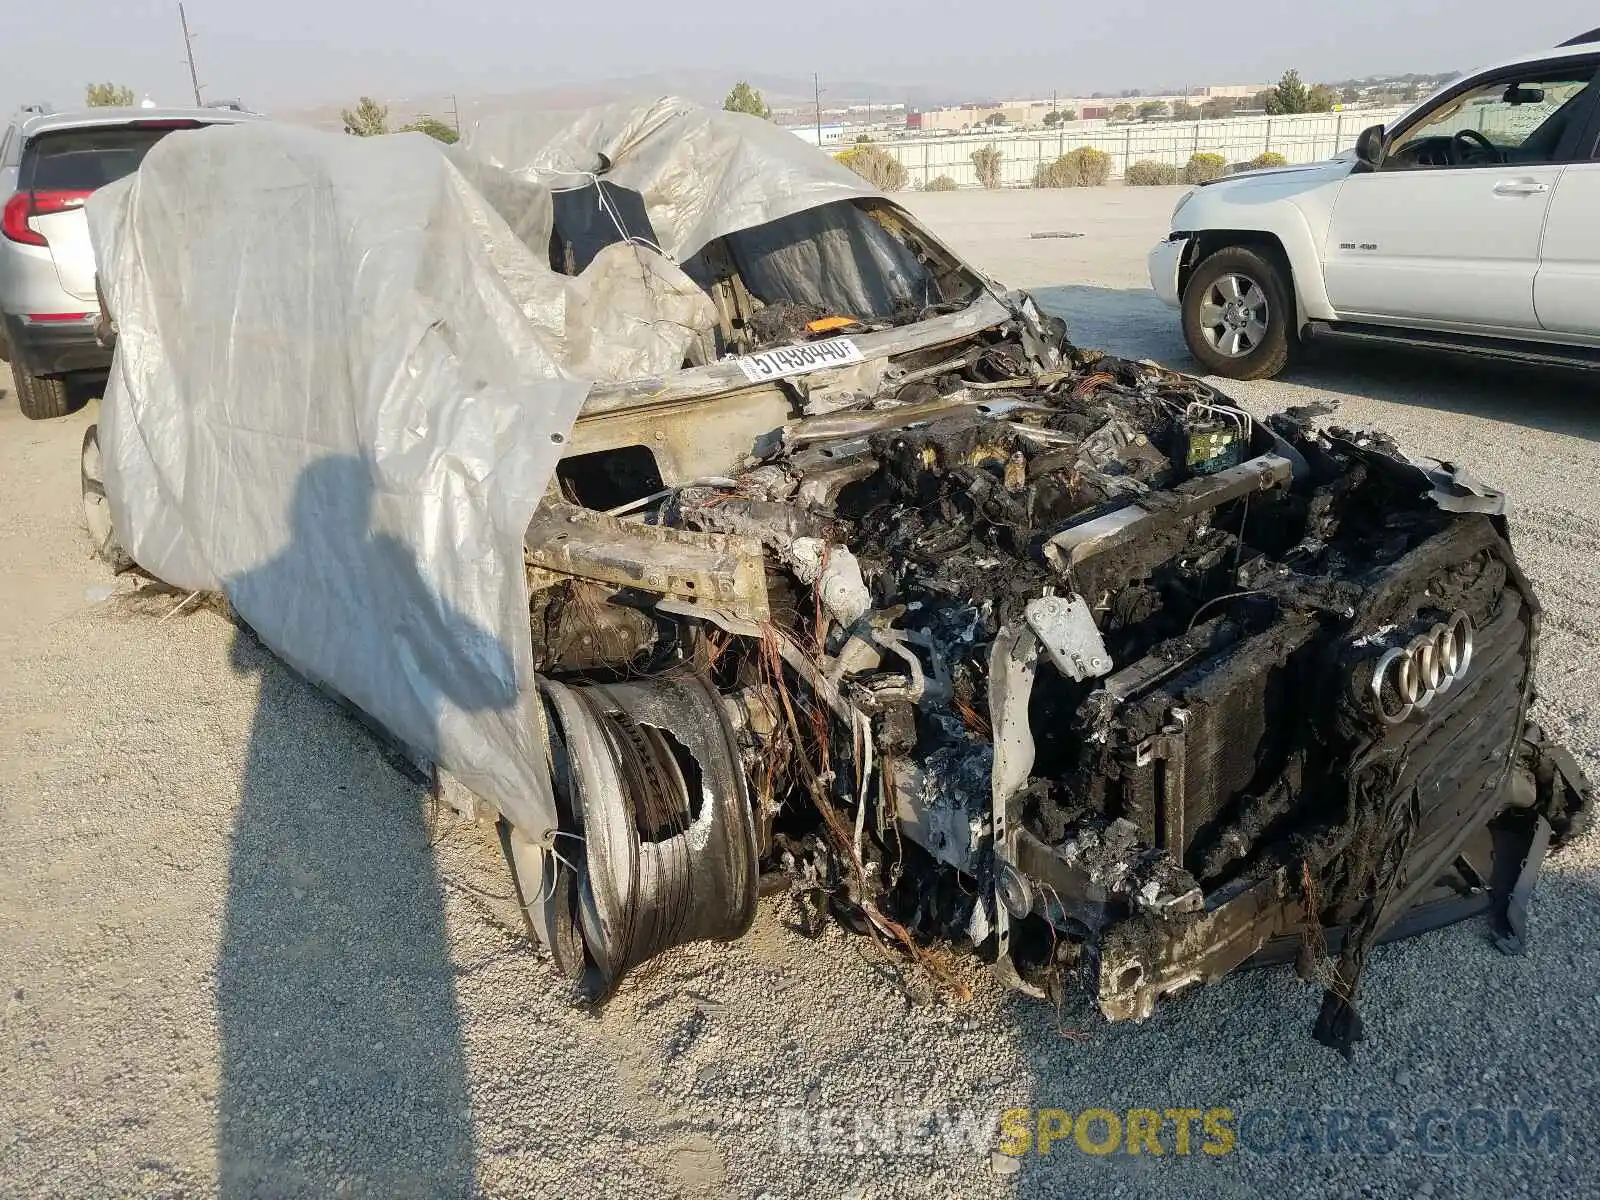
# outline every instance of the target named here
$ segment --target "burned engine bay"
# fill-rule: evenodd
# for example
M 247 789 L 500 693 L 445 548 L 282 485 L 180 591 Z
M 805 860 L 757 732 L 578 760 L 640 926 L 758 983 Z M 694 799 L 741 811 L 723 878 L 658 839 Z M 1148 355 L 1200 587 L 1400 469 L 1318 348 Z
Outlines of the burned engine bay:
M 933 941 L 972 947 L 1013 986 L 1044 997 L 1085 991 L 1109 1018 L 1145 1018 L 1159 997 L 1256 959 L 1291 956 L 1328 990 L 1317 1036 L 1346 1050 L 1360 1032 L 1353 1006 L 1367 952 L 1377 939 L 1489 910 L 1504 945 L 1521 938 L 1527 867 L 1570 833 L 1590 798 L 1575 764 L 1526 725 L 1540 612 L 1509 548 L 1497 495 L 1445 470 L 1413 466 L 1380 436 L 1317 430 L 1292 413 L 1260 424 L 1198 380 L 1066 346 L 1049 367 L 999 332 L 973 344 L 956 365 L 862 406 L 789 422 L 775 448 L 729 477 L 661 490 L 603 512 L 552 499 L 527 533 L 533 632 L 567 848 L 513 856 L 530 925 L 588 997 L 601 998 L 637 963 L 692 937 L 735 938 L 751 922 L 759 878 L 784 878 L 822 898 L 830 912 L 913 955 Z

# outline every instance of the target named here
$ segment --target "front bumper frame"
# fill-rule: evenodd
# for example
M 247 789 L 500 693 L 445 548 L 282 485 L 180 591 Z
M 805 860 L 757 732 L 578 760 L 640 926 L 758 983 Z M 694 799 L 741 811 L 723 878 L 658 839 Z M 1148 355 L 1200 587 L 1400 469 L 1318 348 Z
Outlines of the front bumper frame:
M 1157 243 L 1148 254 L 1147 263 L 1151 286 L 1159 298 L 1170 307 L 1177 308 L 1181 305 L 1180 275 L 1181 267 L 1192 239 L 1187 234 L 1175 234 Z

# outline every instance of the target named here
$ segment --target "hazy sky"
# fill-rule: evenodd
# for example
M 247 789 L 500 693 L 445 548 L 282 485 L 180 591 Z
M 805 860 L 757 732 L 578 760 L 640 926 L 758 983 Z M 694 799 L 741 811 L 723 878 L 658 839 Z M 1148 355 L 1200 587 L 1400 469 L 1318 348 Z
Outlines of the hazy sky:
M 268 110 L 347 101 L 364 92 L 385 98 L 453 91 L 464 97 L 677 67 L 786 76 L 824 75 L 900 86 L 961 81 L 957 91 L 1079 93 L 1147 85 L 1266 81 L 1295 66 L 1309 79 L 1416 70 L 1464 69 L 1557 43 L 1600 23 L 1594 0 L 1545 0 L 1515 7 L 1483 0 L 1347 0 L 1225 6 L 1196 0 L 1072 3 L 1061 0 L 903 0 L 809 0 L 805 4 L 715 0 L 561 0 L 190 0 L 186 5 L 207 98 L 237 97 Z M 6 115 L 26 100 L 75 106 L 90 79 L 123 82 L 161 102 L 184 103 L 190 92 L 174 0 L 0 0 L 0 102 Z

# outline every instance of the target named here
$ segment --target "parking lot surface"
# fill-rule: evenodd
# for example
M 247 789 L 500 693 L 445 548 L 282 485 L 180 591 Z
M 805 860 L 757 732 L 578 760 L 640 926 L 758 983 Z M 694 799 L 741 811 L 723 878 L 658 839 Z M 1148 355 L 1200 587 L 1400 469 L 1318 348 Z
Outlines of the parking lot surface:
M 111 578 L 90 558 L 78 511 L 78 447 L 96 406 L 47 424 L 21 419 L 9 375 L 0 377 L 0 939 L 0 1194 L 20 1196 L 874 1196 L 1532 1196 L 1600 1193 L 1590 1101 L 1600 1070 L 1600 837 L 1592 834 L 1548 864 L 1533 907 L 1529 955 L 1503 957 L 1475 922 L 1374 952 L 1362 997 L 1370 1037 L 1348 1063 L 1309 1036 L 1321 993 L 1283 968 L 1250 972 L 1165 1003 L 1146 1025 L 1119 1025 L 1002 994 L 979 977 L 968 1003 L 944 997 L 904 963 L 855 935 L 803 936 L 787 898 L 764 900 L 754 931 L 737 944 L 675 951 L 637 974 L 601 1014 L 580 1012 L 521 940 L 492 843 L 431 806 L 342 714 L 204 604 Z M 1515 543 L 1546 607 L 1537 718 L 1600 776 L 1600 394 L 1588 378 L 1408 354 L 1323 349 L 1275 382 L 1221 385 L 1255 413 L 1332 400 L 1337 424 L 1382 426 L 1409 451 L 1453 460 L 1511 493 Z M 1173 315 L 1147 292 L 1142 255 L 1162 232 L 1177 189 L 908 195 L 905 201 L 978 265 L 1068 317 L 1075 342 L 1192 370 Z M 1110 1144 L 1107 1119 L 1016 1157 L 997 1157 L 992 1119 L 1019 1108 L 1026 1128 L 1092 1109 L 1229 1110 L 1236 1135 L 1226 1154 L 1177 1144 L 1169 1122 L 1160 1155 Z

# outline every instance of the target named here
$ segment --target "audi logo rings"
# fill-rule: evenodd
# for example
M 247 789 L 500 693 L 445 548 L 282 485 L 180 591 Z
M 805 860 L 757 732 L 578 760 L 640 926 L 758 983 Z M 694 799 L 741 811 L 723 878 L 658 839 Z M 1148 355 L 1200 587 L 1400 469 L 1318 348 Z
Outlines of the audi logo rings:
M 1389 725 L 1402 723 L 1416 712 L 1426 711 L 1436 699 L 1465 677 L 1473 657 L 1474 629 L 1471 617 L 1459 610 L 1448 621 L 1436 624 L 1403 647 L 1391 648 L 1376 660 L 1370 683 L 1372 706 L 1376 715 Z

